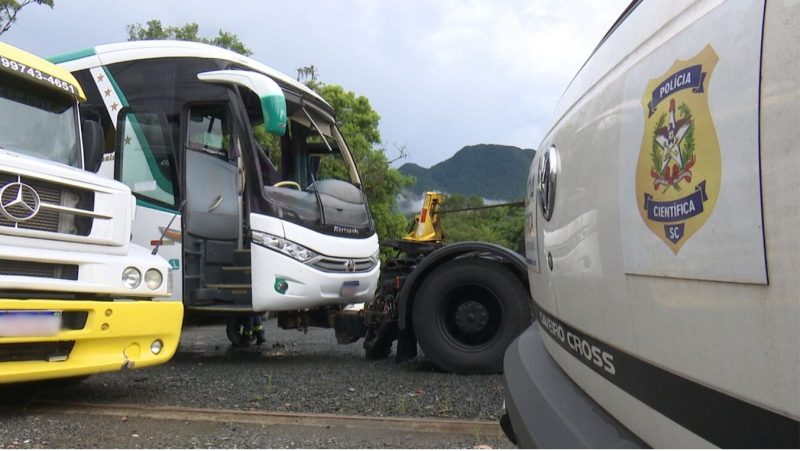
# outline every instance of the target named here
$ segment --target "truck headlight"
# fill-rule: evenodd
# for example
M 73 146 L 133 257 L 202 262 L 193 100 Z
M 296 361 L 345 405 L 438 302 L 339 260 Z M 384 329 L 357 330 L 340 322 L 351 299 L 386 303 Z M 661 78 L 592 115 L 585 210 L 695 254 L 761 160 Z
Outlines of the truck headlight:
M 133 289 L 137 288 L 141 283 L 142 276 L 140 271 L 134 267 L 128 267 L 123 270 L 121 279 L 123 284 L 126 288 Z
M 267 233 L 252 231 L 252 242 L 257 244 L 279 252 L 291 257 L 301 262 L 305 262 L 317 256 L 318 254 L 296 243 Z
M 145 274 L 145 283 L 147 287 L 151 290 L 156 290 L 162 285 L 163 281 L 163 276 L 161 272 L 156 269 L 149 269 Z

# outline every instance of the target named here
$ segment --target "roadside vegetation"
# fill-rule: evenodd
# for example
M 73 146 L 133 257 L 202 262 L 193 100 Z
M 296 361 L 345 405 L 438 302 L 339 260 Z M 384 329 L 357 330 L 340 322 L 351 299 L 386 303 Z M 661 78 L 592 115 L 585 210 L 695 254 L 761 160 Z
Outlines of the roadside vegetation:
M 54 0 L 24 0 L 20 1 L 14 0 L 0 0 L 0 35 L 9 30 L 12 25 L 16 22 L 18 14 L 24 7 L 32 4 L 37 5 L 43 5 L 48 6 L 52 9 L 54 6 Z
M 524 227 L 524 209 L 520 207 L 507 206 L 470 211 L 466 211 L 441 214 L 440 218 L 446 242 L 450 243 L 465 241 L 485 241 L 494 243 L 516 251 L 521 252 Z M 456 210 L 485 206 L 484 200 L 477 196 L 465 196 L 458 194 L 452 194 L 445 197 L 441 207 L 441 211 Z

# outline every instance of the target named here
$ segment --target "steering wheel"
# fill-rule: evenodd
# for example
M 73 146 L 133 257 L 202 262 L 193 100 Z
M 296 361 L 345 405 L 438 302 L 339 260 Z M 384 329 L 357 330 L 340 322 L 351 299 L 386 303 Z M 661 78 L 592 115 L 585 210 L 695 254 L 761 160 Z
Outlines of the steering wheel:
M 293 188 L 297 190 L 302 191 L 302 189 L 298 182 L 292 181 L 281 181 L 276 183 L 272 186 L 277 187 L 286 187 Z

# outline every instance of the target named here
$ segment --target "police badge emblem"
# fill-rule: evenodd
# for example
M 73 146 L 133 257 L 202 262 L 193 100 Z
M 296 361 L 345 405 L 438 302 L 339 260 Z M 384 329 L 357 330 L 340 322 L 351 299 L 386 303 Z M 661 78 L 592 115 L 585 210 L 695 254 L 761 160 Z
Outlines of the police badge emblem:
M 718 197 L 721 177 L 721 162 L 719 144 L 708 104 L 708 90 L 712 72 L 719 58 L 711 46 L 706 46 L 698 55 L 687 61 L 677 60 L 666 74 L 649 82 L 642 102 L 645 118 L 645 127 L 636 170 L 636 192 L 639 212 L 647 227 L 677 255 L 681 248 L 705 223 L 712 211 Z

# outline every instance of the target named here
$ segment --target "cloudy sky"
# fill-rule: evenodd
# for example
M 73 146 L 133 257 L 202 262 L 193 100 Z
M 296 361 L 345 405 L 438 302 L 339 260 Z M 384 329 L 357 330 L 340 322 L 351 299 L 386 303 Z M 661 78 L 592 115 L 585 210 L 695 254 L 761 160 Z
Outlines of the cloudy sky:
M 159 18 L 165 25 L 182 25 L 188 22 L 199 23 L 201 36 L 214 36 L 219 29 L 231 32 L 255 52 L 251 57 L 295 77 L 296 68 L 313 64 L 323 82 L 337 84 L 369 98 L 373 107 L 381 116 L 380 129 L 389 159 L 397 156 L 396 148 L 405 146 L 409 161 L 428 167 L 449 157 L 465 145 L 488 143 L 536 148 L 545 132 L 561 92 L 630 0 L 336 0 L 247 1 L 243 0 L 138 0 L 134 2 L 87 0 L 55 0 L 55 8 L 31 5 L 21 11 L 17 22 L 0 39 L 44 57 L 102 44 L 127 40 L 126 25 Z

